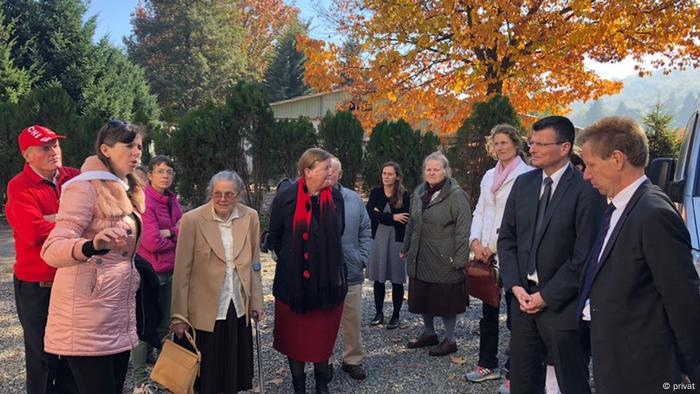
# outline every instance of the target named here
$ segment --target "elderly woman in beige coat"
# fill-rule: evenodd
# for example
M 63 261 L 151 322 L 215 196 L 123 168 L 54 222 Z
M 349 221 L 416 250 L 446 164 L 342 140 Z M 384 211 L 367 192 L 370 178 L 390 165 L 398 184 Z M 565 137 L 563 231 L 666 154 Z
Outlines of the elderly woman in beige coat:
M 207 191 L 210 201 L 182 216 L 174 266 L 171 328 L 180 339 L 188 327 L 182 320 L 187 319 L 196 331 L 196 344 L 202 355 L 200 375 L 196 384 L 197 391 L 202 394 L 213 393 L 231 393 L 251 389 L 253 374 L 253 356 L 250 318 L 261 319 L 263 315 L 263 302 L 259 255 L 259 220 L 257 212 L 239 202 L 245 190 L 245 185 L 238 175 L 231 171 L 221 171 L 211 178 Z

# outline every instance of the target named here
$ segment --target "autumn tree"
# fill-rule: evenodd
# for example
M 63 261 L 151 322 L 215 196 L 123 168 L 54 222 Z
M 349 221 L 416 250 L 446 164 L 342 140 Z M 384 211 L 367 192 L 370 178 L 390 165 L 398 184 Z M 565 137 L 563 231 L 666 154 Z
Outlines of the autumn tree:
M 243 48 L 247 62 L 247 75 L 256 80 L 261 80 L 268 63 L 272 57 L 275 49 L 275 44 L 289 29 L 298 23 L 299 9 L 288 5 L 282 0 L 242 0 L 232 1 L 228 3 L 234 3 L 241 13 L 239 15 L 240 24 L 243 31 Z
M 520 129 L 520 121 L 518 116 L 507 97 L 501 96 L 495 96 L 486 102 L 474 104 L 470 115 L 456 133 L 456 144 L 447 152 L 453 169 L 453 175 L 468 194 L 473 209 L 478 201 L 480 189 L 480 182 L 487 170 L 495 165 L 495 160 L 487 153 L 486 138 L 494 126 L 505 123 Z
M 586 58 L 601 62 L 617 62 L 629 56 L 637 62 L 640 74 L 646 73 L 642 60 L 648 55 L 655 55 L 652 66 L 668 70 L 700 65 L 700 31 L 697 27 L 700 7 L 697 1 L 655 0 L 623 1 L 513 1 L 437 0 L 428 2 L 411 0 L 332 0 L 328 11 L 337 23 L 341 35 L 355 37 L 364 49 L 362 65 L 345 66 L 338 60 L 340 50 L 336 44 L 310 40 L 302 42 L 307 56 L 306 80 L 311 87 L 319 91 L 331 90 L 343 83 L 340 76 L 350 75 L 353 82 L 350 91 L 352 98 L 364 97 L 372 109 L 358 114 L 366 128 L 383 119 L 405 119 L 414 125 L 427 119 L 436 130 L 454 132 L 469 113 L 472 103 L 483 101 L 496 93 L 510 97 L 518 112 L 562 112 L 572 101 L 593 99 L 619 91 L 623 83 L 604 79 L 583 65 Z
M 677 158 L 680 145 L 678 139 L 678 132 L 670 127 L 673 120 L 673 115 L 665 112 L 662 104 L 657 102 L 652 109 L 643 116 L 643 123 L 649 142 L 649 162 L 657 158 L 667 157 L 668 158 Z
M 362 172 L 363 149 L 362 146 L 363 142 L 364 130 L 354 114 L 348 111 L 341 111 L 334 113 L 328 112 L 323 118 L 319 127 L 319 137 L 321 146 L 340 160 L 342 164 L 344 175 L 344 181 L 350 188 L 354 187 L 356 176 Z

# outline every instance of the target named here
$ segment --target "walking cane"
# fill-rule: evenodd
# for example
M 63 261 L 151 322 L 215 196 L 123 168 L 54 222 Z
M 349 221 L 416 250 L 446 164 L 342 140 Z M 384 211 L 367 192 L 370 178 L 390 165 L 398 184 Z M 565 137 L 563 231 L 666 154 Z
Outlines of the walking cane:
M 264 388 L 262 372 L 261 345 L 260 347 L 260 333 L 258 315 L 257 311 L 252 311 L 252 316 L 254 321 L 255 329 L 256 347 L 257 353 L 257 357 L 258 373 L 260 394 L 264 394 Z

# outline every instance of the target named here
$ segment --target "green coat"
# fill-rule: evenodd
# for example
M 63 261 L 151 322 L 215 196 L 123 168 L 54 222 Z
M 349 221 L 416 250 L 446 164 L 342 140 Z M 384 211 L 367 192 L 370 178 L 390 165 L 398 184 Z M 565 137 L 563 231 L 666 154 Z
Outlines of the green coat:
M 412 196 L 410 218 L 407 224 L 405 237 L 402 251 L 407 254 L 409 277 L 432 283 L 454 284 L 464 280 L 463 267 L 469 256 L 469 247 L 468 243 L 471 221 L 471 211 L 468 197 L 453 178 L 449 178 L 439 193 L 423 211 L 421 197 L 425 192 L 425 182 L 417 187 Z

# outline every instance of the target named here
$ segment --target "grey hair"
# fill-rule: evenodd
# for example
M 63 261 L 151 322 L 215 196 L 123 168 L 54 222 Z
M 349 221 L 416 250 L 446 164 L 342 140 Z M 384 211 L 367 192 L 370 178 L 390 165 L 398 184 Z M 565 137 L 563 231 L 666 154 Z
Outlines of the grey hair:
M 336 156 L 332 155 L 331 154 L 331 158 L 330 158 L 332 162 L 336 162 L 338 165 L 340 170 L 342 171 L 342 163 Z
M 207 200 L 210 200 L 213 189 L 214 182 L 225 181 L 232 182 L 234 186 L 239 194 L 239 197 L 245 196 L 246 190 L 245 184 L 242 179 L 235 171 L 229 170 L 224 170 L 215 174 L 209 181 L 207 186 L 206 191 Z
M 451 168 L 449 162 L 447 158 L 443 153 L 437 151 L 432 153 L 425 158 L 423 162 L 423 171 L 425 171 L 427 161 L 439 161 L 442 163 L 445 173 L 446 178 L 450 178 L 452 174 Z

